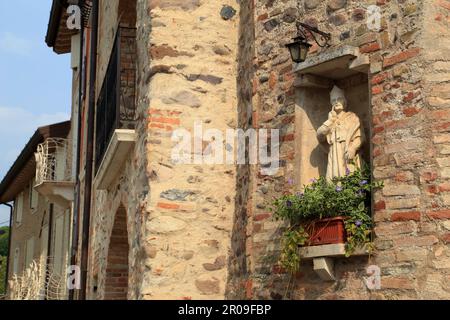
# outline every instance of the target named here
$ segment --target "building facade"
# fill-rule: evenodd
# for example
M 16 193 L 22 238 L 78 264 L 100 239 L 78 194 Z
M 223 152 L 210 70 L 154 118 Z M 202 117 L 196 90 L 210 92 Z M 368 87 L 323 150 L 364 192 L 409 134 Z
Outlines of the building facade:
M 119 0 L 79 1 L 81 31 L 68 28 L 69 1 L 54 1 L 46 42 L 58 53 L 72 53 L 74 73 L 72 127 L 79 131 L 73 145 L 76 154 L 77 180 L 74 220 L 73 262 L 82 268 L 82 288 L 74 294 L 77 298 L 98 299 L 404 299 L 450 298 L 449 197 L 449 151 L 450 55 L 449 30 L 450 2 L 446 0 L 414 1 L 289 0 L 285 1 Z M 326 155 L 318 149 L 317 127 L 325 121 L 329 110 L 329 93 L 334 84 L 345 90 L 350 109 L 361 119 L 366 137 L 362 156 L 370 166 L 374 179 L 385 182 L 384 188 L 373 195 L 375 254 L 348 258 L 338 255 L 334 260 L 334 281 L 324 281 L 314 270 L 310 260 L 305 260 L 299 273 L 293 277 L 279 267 L 280 237 L 284 227 L 272 218 L 268 203 L 285 192 L 300 191 L 305 183 L 323 173 Z M 227 129 L 279 129 L 279 170 L 267 175 L 267 163 L 211 162 L 211 144 L 233 154 L 237 148 L 224 138 Z M 296 22 L 302 22 L 331 34 L 329 46 L 321 47 L 314 43 L 304 63 L 293 64 L 285 45 L 296 35 Z M 184 163 L 174 161 L 173 153 L 180 143 L 175 133 L 191 133 L 186 145 Z M 381 288 L 373 290 L 366 285 L 367 268 L 374 265 L 380 269 Z M 252 153 L 253 144 L 248 144 L 245 153 Z M 213 152 L 216 161 L 222 154 Z
M 69 143 L 70 121 L 39 128 L 32 137 L 0 184 L 0 203 L 13 203 L 13 210 L 11 220 L 8 278 L 9 282 L 8 295 L 11 299 L 60 299 L 67 297 L 66 274 L 68 260 L 73 196 L 73 186 L 71 174 L 70 152 L 68 152 Z M 66 200 L 64 192 L 69 196 Z

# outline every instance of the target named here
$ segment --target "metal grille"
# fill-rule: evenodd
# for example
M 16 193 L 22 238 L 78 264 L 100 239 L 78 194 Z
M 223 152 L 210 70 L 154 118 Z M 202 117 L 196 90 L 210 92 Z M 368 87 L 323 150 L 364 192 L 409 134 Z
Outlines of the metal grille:
M 67 278 L 66 274 L 55 271 L 53 267 L 53 258 L 41 257 L 38 261 L 34 260 L 20 276 L 14 275 L 9 284 L 10 289 L 8 299 L 13 300 L 68 300 Z M 65 258 L 67 262 L 67 254 Z
M 72 161 L 70 143 L 68 139 L 58 138 L 48 138 L 45 142 L 39 145 L 35 154 L 36 164 L 36 184 L 38 185 L 44 182 L 68 182 L 72 181 L 71 165 Z
M 95 172 L 97 172 L 100 166 L 113 134 L 116 129 L 134 129 L 135 115 L 134 88 L 125 87 L 130 83 L 124 78 L 128 75 L 135 72 L 134 63 L 131 59 L 133 52 L 129 52 L 130 42 L 135 43 L 135 37 L 130 36 L 130 30 L 136 30 L 122 27 L 117 32 L 116 37 L 104 80 L 102 85 L 97 103 L 96 116 Z M 121 63 L 122 57 L 126 64 L 122 67 Z M 122 44 L 126 45 L 122 49 Z
M 118 38 L 119 40 L 120 34 L 116 38 L 112 53 L 100 94 L 97 104 L 96 125 L 96 173 L 106 150 L 115 128 L 117 128 L 118 114 L 119 110 L 118 106 L 119 88 L 119 68 L 120 48 Z

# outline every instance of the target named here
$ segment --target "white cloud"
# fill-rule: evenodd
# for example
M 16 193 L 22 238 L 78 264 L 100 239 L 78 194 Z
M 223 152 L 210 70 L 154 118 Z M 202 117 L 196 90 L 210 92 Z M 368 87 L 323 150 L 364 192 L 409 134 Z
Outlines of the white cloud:
M 69 120 L 70 116 L 64 112 L 59 112 L 52 114 L 45 113 L 39 114 L 34 114 L 27 110 L 21 108 L 17 108 L 3 107 L 0 106 L 0 134 L 4 135 L 10 133 L 21 133 L 25 131 L 34 132 L 38 127 L 64 121 Z
M 32 47 L 31 42 L 16 35 L 10 32 L 3 32 L 0 36 L 0 51 L 19 55 L 26 56 L 30 55 Z
M 70 116 L 64 112 L 60 112 L 52 114 L 35 114 L 21 108 L 0 107 L 0 179 L 4 176 L 31 137 L 37 129 L 38 127 L 69 120 Z

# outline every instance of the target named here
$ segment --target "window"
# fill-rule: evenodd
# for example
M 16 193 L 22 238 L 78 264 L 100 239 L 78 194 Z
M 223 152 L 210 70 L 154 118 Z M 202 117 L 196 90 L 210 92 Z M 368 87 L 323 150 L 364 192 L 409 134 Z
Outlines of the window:
M 23 207 L 23 193 L 20 193 L 17 197 L 15 203 L 15 208 L 16 224 L 19 225 L 22 223 Z
M 20 249 L 17 247 L 14 252 L 13 267 L 13 272 L 14 274 L 18 274 L 19 270 L 19 261 Z
M 38 199 L 39 195 L 37 191 L 35 190 L 34 186 L 36 185 L 36 181 L 34 177 L 31 183 L 29 195 L 30 201 L 30 209 L 32 209 L 32 214 L 38 207 Z

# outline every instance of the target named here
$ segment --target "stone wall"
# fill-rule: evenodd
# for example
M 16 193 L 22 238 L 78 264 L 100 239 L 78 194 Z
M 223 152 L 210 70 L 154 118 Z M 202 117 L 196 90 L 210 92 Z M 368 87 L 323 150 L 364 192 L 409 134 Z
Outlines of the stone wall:
M 251 228 L 252 224 L 251 219 L 250 210 L 252 202 L 251 183 L 250 177 L 254 171 L 254 166 L 246 165 L 238 165 L 236 175 L 236 189 L 235 208 L 232 234 L 231 239 L 231 250 L 229 266 L 229 273 L 226 296 L 227 299 L 250 299 L 252 296 L 252 281 L 249 276 L 251 272 L 250 257 L 252 243 L 251 234 Z M 252 82 L 254 75 L 253 60 L 255 55 L 254 10 L 254 3 L 251 1 L 241 1 L 239 32 L 238 64 L 237 81 L 238 112 L 237 127 L 246 130 L 254 127 L 252 102 L 253 88 Z
M 137 30 L 136 145 L 115 181 L 107 191 L 95 191 L 95 213 L 92 220 L 89 278 L 89 298 L 104 298 L 108 251 L 115 213 L 122 204 L 126 208 L 129 250 L 128 299 L 219 299 L 225 297 L 236 187 L 236 171 L 234 166 L 172 163 L 172 149 L 176 144 L 171 138 L 173 131 L 181 127 L 193 133 L 194 121 L 203 121 L 204 129 L 215 128 L 223 131 L 227 128 L 235 128 L 237 124 L 236 70 L 237 44 L 237 30 L 239 23 L 239 6 L 233 1 L 158 1 L 138 0 L 137 5 Z M 100 51 L 108 52 L 110 40 L 100 40 Z M 99 70 L 104 70 L 104 59 L 100 58 Z M 101 31 L 101 35 L 111 40 L 110 33 Z M 111 19 L 110 25 L 101 27 L 108 31 L 114 23 Z M 200 140 L 201 147 L 207 147 L 207 141 Z M 114 10 L 102 6 L 102 10 Z
M 250 177 L 253 197 L 249 214 L 253 223 L 251 260 L 254 298 L 336 299 L 403 298 L 448 298 L 450 294 L 448 283 L 449 258 L 448 235 L 449 204 L 448 199 L 448 102 L 448 41 L 444 40 L 448 32 L 450 2 L 442 0 L 425 2 L 409 1 L 354 1 L 338 0 L 272 1 L 256 1 L 255 21 L 256 37 L 256 52 L 253 105 L 257 126 L 282 129 L 281 162 L 283 168 L 278 176 L 266 177 L 254 174 Z M 313 272 L 310 263 L 302 264 L 301 271 L 292 279 L 276 266 L 279 243 L 280 227 L 272 221 L 266 205 L 267 200 L 300 187 L 286 183 L 296 174 L 293 159 L 295 151 L 294 131 L 295 107 L 292 66 L 288 53 L 284 46 L 295 34 L 295 23 L 297 18 L 332 34 L 331 47 L 324 50 L 313 45 L 309 57 L 344 44 L 355 46 L 370 58 L 369 89 L 372 121 L 371 154 L 374 177 L 385 182 L 386 188 L 374 195 L 375 243 L 377 248 L 373 257 L 340 259 L 335 262 L 337 282 L 324 282 Z M 382 290 L 369 292 L 363 281 L 367 265 L 379 265 L 382 273 Z M 366 24 L 366 7 L 377 4 L 382 12 L 381 31 L 370 31 Z
M 203 121 L 203 130 L 214 128 L 224 132 L 228 128 L 235 128 L 237 124 L 236 71 L 237 41 L 237 30 L 239 23 L 239 7 L 235 1 L 201 1 L 197 0 L 181 1 L 149 1 L 147 27 L 151 29 L 149 45 L 150 64 L 144 79 L 149 86 L 139 96 L 146 95 L 148 106 L 147 174 L 150 180 L 150 188 L 146 210 L 146 248 L 147 258 L 142 293 L 144 299 L 217 299 L 224 298 L 227 280 L 227 266 L 230 255 L 230 246 L 236 189 L 236 171 L 233 165 L 178 164 L 171 161 L 172 148 L 177 144 L 171 138 L 173 131 L 181 127 L 192 133 L 196 122 Z M 190 143 L 199 145 L 201 154 L 210 143 L 200 137 L 195 142 L 192 138 Z
M 125 208 L 129 249 L 127 258 L 129 262 L 128 279 L 128 299 L 139 299 L 143 272 L 143 259 L 142 244 L 145 237 L 142 228 L 143 218 L 141 201 L 145 198 L 148 187 L 145 170 L 141 170 L 137 168 L 145 168 L 146 158 L 145 144 L 143 140 L 146 136 L 146 126 L 142 124 L 144 108 L 140 99 L 135 106 L 135 89 L 139 90 L 139 81 L 136 86 L 136 63 L 138 63 L 136 55 L 136 31 L 132 28 L 134 21 L 131 9 L 138 11 L 132 1 L 121 0 L 113 2 L 100 1 L 100 10 L 98 61 L 97 88 L 101 88 L 119 24 L 117 20 L 121 15 L 121 26 L 127 27 L 121 31 L 121 98 L 121 113 L 130 106 L 135 107 L 136 126 L 137 142 L 135 148 L 126 160 L 116 178 L 107 191 L 93 189 L 93 213 L 91 217 L 90 246 L 87 298 L 92 299 L 101 299 L 108 298 L 106 287 L 109 248 L 116 214 L 121 207 Z M 126 129 L 129 124 L 121 123 Z M 127 10 L 126 14 L 122 14 L 123 10 Z M 138 42 L 139 46 L 143 44 Z

